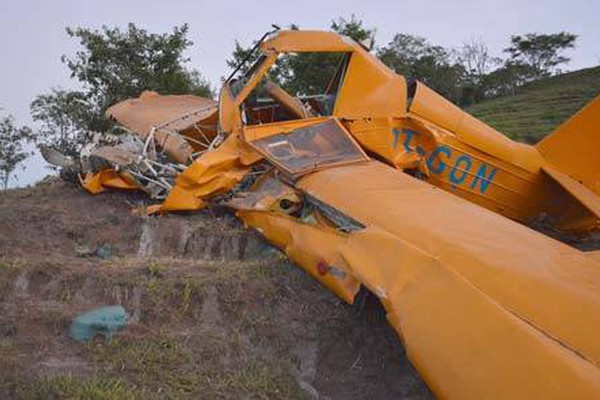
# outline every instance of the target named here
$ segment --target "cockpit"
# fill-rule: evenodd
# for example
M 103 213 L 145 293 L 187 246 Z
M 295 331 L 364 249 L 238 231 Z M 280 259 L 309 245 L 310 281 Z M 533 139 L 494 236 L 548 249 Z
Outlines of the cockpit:
M 336 98 L 342 84 L 344 75 L 349 63 L 350 53 L 337 52 L 325 53 L 307 53 L 289 53 L 281 54 L 274 60 L 263 54 L 257 60 L 247 71 L 229 80 L 229 87 L 232 95 L 236 97 L 249 86 L 254 85 L 240 104 L 240 115 L 242 119 L 243 125 L 247 126 L 309 118 L 328 116 L 333 114 Z M 319 69 L 327 72 L 316 74 L 308 71 L 298 71 L 292 76 L 282 76 L 280 65 L 285 64 L 291 64 L 301 62 L 305 65 L 319 65 Z

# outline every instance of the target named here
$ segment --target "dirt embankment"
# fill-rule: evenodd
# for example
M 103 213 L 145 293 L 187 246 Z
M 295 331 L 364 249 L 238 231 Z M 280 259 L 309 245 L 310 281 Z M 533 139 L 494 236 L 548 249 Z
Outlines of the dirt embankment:
M 131 208 L 144 199 L 136 194 L 109 193 L 94 197 L 62 182 L 50 181 L 33 188 L 0 192 L 0 398 L 191 398 L 428 399 L 431 395 L 405 357 L 404 351 L 378 305 L 368 301 L 362 308 L 345 305 L 268 246 L 255 234 L 243 229 L 232 216 L 214 211 L 149 218 L 132 215 Z M 128 326 L 108 343 L 100 338 L 86 345 L 68 338 L 68 327 L 74 315 L 100 306 L 121 304 L 131 317 Z

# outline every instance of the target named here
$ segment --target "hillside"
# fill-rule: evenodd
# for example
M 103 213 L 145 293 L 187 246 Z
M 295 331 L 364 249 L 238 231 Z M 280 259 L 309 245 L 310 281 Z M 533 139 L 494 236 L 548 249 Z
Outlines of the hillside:
M 515 97 L 504 97 L 483 102 L 467 108 L 468 112 L 500 131 L 515 139 L 530 143 L 535 143 L 558 126 L 600 93 L 600 67 L 595 67 L 548 78 L 525 86 L 519 90 Z
M 143 197 L 134 193 L 113 192 L 93 197 L 79 188 L 54 179 L 32 188 L 0 191 L 0 398 L 47 399 L 196 399 L 200 398 L 315 399 L 397 398 L 410 399 L 430 399 L 430 393 L 407 360 L 397 335 L 387 323 L 379 305 L 367 297 L 361 306 L 347 306 L 262 241 L 258 235 L 244 229 L 233 216 L 218 210 L 148 218 L 131 214 L 132 207 L 142 202 Z M 79 343 L 68 337 L 69 325 L 76 315 L 106 305 L 122 305 L 130 316 L 128 325 L 107 343 L 100 337 L 88 344 Z

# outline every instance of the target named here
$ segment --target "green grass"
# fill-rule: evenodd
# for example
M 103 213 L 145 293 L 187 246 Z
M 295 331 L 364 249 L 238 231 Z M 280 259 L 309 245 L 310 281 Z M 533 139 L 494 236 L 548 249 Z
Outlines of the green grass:
M 16 396 L 21 399 L 41 400 L 50 399 L 112 400 L 144 399 L 148 397 L 144 394 L 135 388 L 130 386 L 120 379 L 97 376 L 86 378 L 75 377 L 71 375 L 58 375 L 56 376 L 42 377 L 21 386 L 16 391 Z
M 124 377 L 135 388 L 144 388 L 146 394 L 161 398 L 177 399 L 182 398 L 237 398 L 243 394 L 243 398 L 272 399 L 301 398 L 301 394 L 288 366 L 260 360 L 253 360 L 239 354 L 232 355 L 235 361 L 228 368 L 223 363 L 222 357 L 233 338 L 213 337 L 208 335 L 200 338 L 190 338 L 186 340 L 163 338 L 118 338 L 106 344 L 90 344 L 88 348 L 95 360 L 95 365 Z M 49 392 L 45 384 L 42 391 Z M 124 388 L 121 384 L 118 389 Z
M 255 362 L 250 362 L 242 366 L 225 378 L 223 385 L 225 387 L 234 389 L 258 399 L 286 399 L 303 398 L 296 383 L 291 379 L 290 375 L 284 373 L 283 370 L 276 365 L 269 365 L 265 363 Z
M 466 111 L 485 122 L 499 131 L 514 139 L 530 143 L 535 143 L 551 132 L 600 93 L 600 67 L 594 67 L 544 79 L 525 86 L 519 89 L 515 96 L 493 99 L 468 107 Z

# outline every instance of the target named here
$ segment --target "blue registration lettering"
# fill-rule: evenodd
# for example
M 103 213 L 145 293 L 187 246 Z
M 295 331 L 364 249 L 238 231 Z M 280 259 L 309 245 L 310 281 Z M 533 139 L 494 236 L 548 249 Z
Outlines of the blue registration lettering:
M 398 144 L 401 131 L 397 129 L 394 128 L 392 131 L 393 139 L 393 148 L 396 149 Z
M 413 136 L 419 134 L 419 132 L 413 131 L 409 129 L 405 129 L 401 130 L 395 128 L 392 129 L 393 141 L 393 149 L 397 149 L 400 138 L 401 133 L 404 133 L 404 137 L 403 146 L 405 151 L 409 153 L 413 151 L 410 146 Z M 417 152 L 421 155 L 425 152 L 421 149 L 419 152 L 419 145 L 417 148 Z
M 449 177 L 451 182 L 453 186 L 462 184 L 465 180 L 472 165 L 472 160 L 468 155 L 464 154 L 457 158 L 452 169 Z M 464 164 L 464 168 L 461 168 L 461 164 Z M 461 174 L 457 175 L 457 172 Z
M 446 164 L 437 156 L 441 154 L 445 154 L 449 159 L 452 153 L 450 148 L 446 146 L 439 146 L 431 152 L 427 160 L 427 166 L 430 172 L 432 172 L 435 174 L 440 174 L 446 169 Z M 439 162 L 437 166 L 434 165 L 436 158 L 439 158 Z
M 481 164 L 473 181 L 470 186 L 471 189 L 475 189 L 478 183 L 481 181 L 479 189 L 482 194 L 486 191 L 493 179 L 498 169 L 494 168 L 492 170 L 487 177 L 486 175 L 487 165 L 485 164 Z
M 468 154 L 462 154 L 455 161 L 449 175 L 449 180 L 453 187 L 464 184 L 473 165 L 473 160 Z M 443 145 L 436 148 L 428 155 L 426 163 L 430 172 L 434 174 L 441 174 L 445 171 L 448 164 L 440 156 L 445 155 L 447 159 L 452 159 L 452 151 L 450 147 Z M 416 151 L 419 156 L 425 156 L 425 149 L 418 143 L 414 150 L 410 147 L 414 136 L 420 133 L 409 129 L 401 129 L 392 128 L 393 142 L 393 148 L 396 149 L 401 141 L 401 135 L 404 134 L 402 145 L 405 152 L 410 153 Z M 495 176 L 497 169 L 493 167 L 488 175 L 488 164 L 482 163 L 479 167 L 475 176 L 470 186 L 471 189 L 476 189 L 478 185 L 480 193 L 485 193 Z
M 412 152 L 412 150 L 410 147 L 410 142 L 412 141 L 413 135 L 417 135 L 419 133 L 408 129 L 404 129 L 403 131 L 405 135 L 405 139 L 403 144 L 406 152 Z

